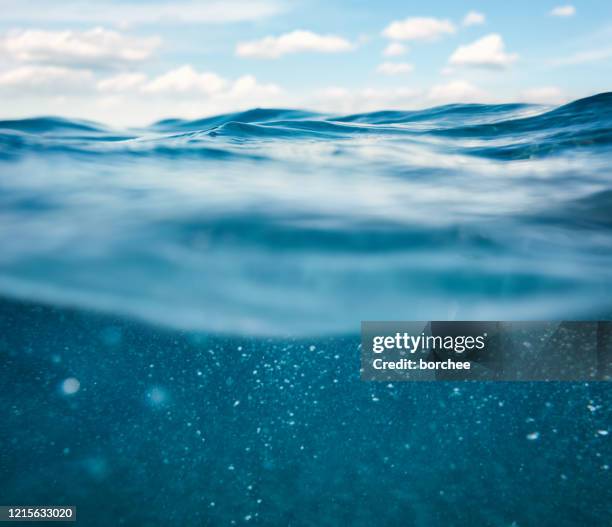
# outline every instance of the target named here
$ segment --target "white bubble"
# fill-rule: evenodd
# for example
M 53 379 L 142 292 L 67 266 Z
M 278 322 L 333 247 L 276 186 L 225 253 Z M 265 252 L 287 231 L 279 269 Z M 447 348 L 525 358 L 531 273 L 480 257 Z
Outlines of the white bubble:
M 168 398 L 166 391 L 162 388 L 158 387 L 152 387 L 147 393 L 147 397 L 152 404 L 156 405 L 160 405 L 166 402 Z
M 80 388 L 80 384 L 79 380 L 73 377 L 69 377 L 62 382 L 61 388 L 64 394 L 68 395 L 72 395 L 78 392 Z
M 528 434 L 527 434 L 526 438 L 531 441 L 533 441 L 539 439 L 540 435 L 540 433 L 538 432 L 533 432 Z

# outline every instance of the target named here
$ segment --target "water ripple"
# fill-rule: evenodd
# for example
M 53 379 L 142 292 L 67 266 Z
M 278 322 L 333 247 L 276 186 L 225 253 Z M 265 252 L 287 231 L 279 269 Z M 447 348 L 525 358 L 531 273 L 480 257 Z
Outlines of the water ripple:
M 612 93 L 605 93 L 552 109 L 521 104 L 451 105 L 419 111 L 385 111 L 345 116 L 325 115 L 300 110 L 258 109 L 190 121 L 169 118 L 142 129 L 118 130 L 91 122 L 48 117 L 0 122 L 0 294 L 128 314 L 174 326 L 229 333 L 259 334 L 356 332 L 361 319 L 533 318 L 610 316 L 612 267 Z

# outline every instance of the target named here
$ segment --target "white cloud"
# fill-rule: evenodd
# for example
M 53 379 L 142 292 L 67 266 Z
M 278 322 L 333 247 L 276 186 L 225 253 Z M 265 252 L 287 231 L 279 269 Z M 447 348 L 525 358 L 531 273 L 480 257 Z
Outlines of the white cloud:
M 147 83 L 141 88 L 145 92 L 155 94 L 178 94 L 195 93 L 211 95 L 220 91 L 226 86 L 226 80 L 215 73 L 207 72 L 198 73 L 191 65 L 184 65 L 159 76 Z
M 384 62 L 377 67 L 377 71 L 385 75 L 396 75 L 409 73 L 413 71 L 414 67 L 412 64 L 408 63 Z
M 88 0 L 21 0 L 0 0 L 3 21 L 65 22 L 119 25 L 153 24 L 157 23 L 168 24 L 227 23 L 258 20 L 278 14 L 286 8 L 279 0 L 214 0 L 202 1 L 190 0 L 137 2 L 133 0 L 114 2 L 110 5 L 106 2 L 94 2 Z
M 85 91 L 91 87 L 94 77 L 91 71 L 53 66 L 22 66 L 17 68 L 6 71 L 0 73 L 0 90 L 13 93 L 38 95 L 43 94 L 66 94 Z
M 36 62 L 55 65 L 113 66 L 118 63 L 138 62 L 147 59 L 158 46 L 160 42 L 158 38 L 140 38 L 128 37 L 116 31 L 98 27 L 90 30 L 82 31 L 69 30 L 61 31 L 51 31 L 35 29 L 8 32 L 0 41 L 0 51 L 12 59 L 23 62 Z
M 354 47 L 350 42 L 343 38 L 335 35 L 322 35 L 306 30 L 296 30 L 291 32 L 277 36 L 268 36 L 262 39 L 254 41 L 239 43 L 236 48 L 236 55 L 243 57 L 272 58 L 277 58 L 286 54 L 302 52 L 313 52 L 332 53 L 350 51 Z
M 259 107 L 282 107 L 297 106 L 296 101 L 291 99 L 276 84 L 262 84 L 253 76 L 245 75 L 235 79 L 224 79 L 224 89 L 212 93 L 200 92 L 196 86 L 194 90 L 178 94 L 171 91 L 163 91 L 143 94 L 144 86 L 128 89 L 122 93 L 112 93 L 89 101 L 86 115 L 91 118 L 106 121 L 111 119 L 113 124 L 124 124 L 128 125 L 147 124 L 155 120 L 171 117 L 177 117 L 190 119 Z
M 383 51 L 383 55 L 389 57 L 400 56 L 408 52 L 408 47 L 398 42 L 390 42 Z
M 485 14 L 475 11 L 470 11 L 464 18 L 462 24 L 467 27 L 469 26 L 480 25 L 484 24 L 486 20 Z
M 575 7 L 572 5 L 566 5 L 562 6 L 557 6 L 551 10 L 550 15 L 558 17 L 570 17 L 575 15 L 576 11 Z
M 151 96 L 175 98 L 177 96 L 199 98 L 203 96 L 229 99 L 254 98 L 277 95 L 281 93 L 280 88 L 274 84 L 260 84 L 253 75 L 244 75 L 232 81 L 212 72 L 199 72 L 190 65 L 185 65 L 150 79 L 142 73 L 124 73 L 100 80 L 97 84 L 97 89 L 102 92 L 121 94 L 147 94 Z
M 147 76 L 141 73 L 122 73 L 111 77 L 100 80 L 97 84 L 98 90 L 104 92 L 124 92 L 143 86 L 147 79 Z
M 429 91 L 427 95 L 428 99 L 435 103 L 450 103 L 483 102 L 487 94 L 466 80 L 454 80 L 447 83 L 434 85 Z
M 565 102 L 568 100 L 559 88 L 554 86 L 546 86 L 542 87 L 531 88 L 523 91 L 520 95 L 520 100 L 530 103 L 543 104 L 560 104 Z
M 252 105 L 261 105 L 256 101 L 266 101 L 268 105 L 274 100 L 273 104 L 278 104 L 278 100 L 274 98 L 282 94 L 282 89 L 278 86 L 274 84 L 259 84 L 255 77 L 251 75 L 244 75 L 235 80 L 231 86 L 231 88 L 227 94 L 227 98 L 234 98 L 247 101 Z
M 581 51 L 562 58 L 557 59 L 551 62 L 555 66 L 576 65 L 590 63 L 603 61 L 612 59 L 612 47 L 603 47 L 605 48 Z
M 418 105 L 423 92 L 410 88 L 397 88 L 385 89 L 367 88 L 353 91 L 340 87 L 329 87 L 318 92 L 309 100 L 305 101 L 306 106 L 323 112 L 342 113 L 350 113 L 365 112 L 386 109 L 393 109 L 412 108 Z
M 490 34 L 470 44 L 461 46 L 453 53 L 449 59 L 450 64 L 456 66 L 492 67 L 497 68 L 507 67 L 517 60 L 518 56 L 516 53 L 506 53 L 504 43 L 502 37 L 498 34 Z
M 456 30 L 454 25 L 449 20 L 426 17 L 416 17 L 392 22 L 383 30 L 383 35 L 390 39 L 397 40 L 432 41 L 446 34 L 453 34 Z
M 5 105 L 4 118 L 19 118 L 25 115 L 45 115 L 50 113 L 70 117 L 91 119 L 117 126 L 145 125 L 155 120 L 170 117 L 195 118 L 257 107 L 282 107 L 303 106 L 303 100 L 288 95 L 276 84 L 259 82 L 254 76 L 244 75 L 233 79 L 221 77 L 214 73 L 197 72 L 191 65 L 151 78 L 140 72 L 125 73 L 101 78 L 89 70 L 75 69 L 53 66 L 28 65 L 0 73 L 0 99 L 10 97 L 11 105 Z

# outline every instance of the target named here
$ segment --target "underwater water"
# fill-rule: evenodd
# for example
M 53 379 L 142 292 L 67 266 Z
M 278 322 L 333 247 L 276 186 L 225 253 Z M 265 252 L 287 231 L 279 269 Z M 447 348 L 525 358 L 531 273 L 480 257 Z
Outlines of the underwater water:
M 118 130 L 94 123 L 52 117 L 0 122 L 0 492 L 3 504 L 75 504 L 82 525 L 493 525 L 609 525 L 612 518 L 611 391 L 607 383 L 368 383 L 359 380 L 359 324 L 361 320 L 492 320 L 611 319 L 612 307 L 612 92 L 553 108 L 524 105 L 452 105 L 426 110 L 335 116 L 292 110 L 255 110 L 192 121 L 166 120 L 142 129 Z

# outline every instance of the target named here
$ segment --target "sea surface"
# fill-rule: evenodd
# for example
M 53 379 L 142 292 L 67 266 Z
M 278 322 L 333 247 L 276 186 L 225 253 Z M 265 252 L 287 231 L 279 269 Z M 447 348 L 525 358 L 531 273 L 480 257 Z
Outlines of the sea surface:
M 77 505 L 78 524 L 90 526 L 223 525 L 573 526 L 612 525 L 612 390 L 608 383 L 370 383 L 359 380 L 359 325 L 361 320 L 565 320 L 612 319 L 612 93 L 604 93 L 554 108 L 520 104 L 447 106 L 415 111 L 387 111 L 345 116 L 279 109 L 259 109 L 190 121 L 170 119 L 139 129 L 121 129 L 87 121 L 46 117 L 0 122 L 0 504 Z

